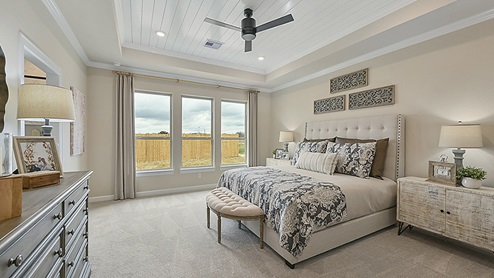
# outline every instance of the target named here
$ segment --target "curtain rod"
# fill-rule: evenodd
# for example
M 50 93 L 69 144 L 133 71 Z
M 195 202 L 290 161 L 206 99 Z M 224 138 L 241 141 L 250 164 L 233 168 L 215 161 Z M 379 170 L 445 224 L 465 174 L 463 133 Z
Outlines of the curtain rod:
M 258 92 L 260 91 L 239 88 L 228 86 L 211 84 L 200 82 L 184 80 L 179 79 L 175 78 L 170 78 L 157 76 L 142 74 L 127 72 L 121 71 L 117 71 L 113 70 L 112 72 L 116 74 L 130 75 L 135 76 L 162 80 L 171 81 L 178 83 L 180 82 L 189 84 L 205 86 L 219 88 L 233 89 L 237 90 L 246 91 L 254 91 Z

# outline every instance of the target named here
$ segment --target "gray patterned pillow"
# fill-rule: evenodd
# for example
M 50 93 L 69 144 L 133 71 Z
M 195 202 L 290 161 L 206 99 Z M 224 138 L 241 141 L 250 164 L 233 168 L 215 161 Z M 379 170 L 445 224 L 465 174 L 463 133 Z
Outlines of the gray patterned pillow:
M 376 141 L 371 143 L 338 143 L 328 146 L 327 153 L 338 153 L 337 163 L 336 167 L 336 171 L 343 174 L 347 174 L 363 178 L 368 178 L 371 170 L 373 160 L 375 155 L 376 149 Z
M 314 142 L 298 142 L 296 147 L 294 151 L 293 159 L 294 163 L 296 163 L 298 158 L 299 158 L 302 151 L 308 152 L 312 152 L 325 153 L 329 140 L 324 140 L 326 141 Z

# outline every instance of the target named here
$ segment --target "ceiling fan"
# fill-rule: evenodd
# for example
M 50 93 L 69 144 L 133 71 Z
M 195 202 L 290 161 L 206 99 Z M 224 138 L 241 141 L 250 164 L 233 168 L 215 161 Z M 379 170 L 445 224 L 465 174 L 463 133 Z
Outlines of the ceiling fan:
M 231 29 L 237 31 L 241 31 L 242 37 L 245 41 L 245 52 L 248 52 L 252 50 L 252 42 L 256 37 L 256 33 L 266 30 L 294 21 L 293 16 L 289 14 L 274 20 L 268 22 L 256 27 L 256 22 L 254 18 L 252 18 L 253 12 L 251 8 L 246 8 L 244 11 L 245 18 L 241 22 L 241 28 L 227 23 L 222 22 L 206 17 L 204 20 L 205 22 Z

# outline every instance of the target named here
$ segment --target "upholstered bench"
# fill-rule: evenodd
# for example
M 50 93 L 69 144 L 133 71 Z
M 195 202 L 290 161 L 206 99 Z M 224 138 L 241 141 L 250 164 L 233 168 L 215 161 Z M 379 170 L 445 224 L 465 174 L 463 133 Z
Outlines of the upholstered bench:
M 263 231 L 264 213 L 262 209 L 246 200 L 224 187 L 220 187 L 211 191 L 206 197 L 207 207 L 207 227 L 210 228 L 210 209 L 218 216 L 217 226 L 218 234 L 218 243 L 221 243 L 221 217 L 240 221 L 239 222 L 239 229 L 241 224 L 241 220 L 260 220 L 260 248 L 263 249 Z

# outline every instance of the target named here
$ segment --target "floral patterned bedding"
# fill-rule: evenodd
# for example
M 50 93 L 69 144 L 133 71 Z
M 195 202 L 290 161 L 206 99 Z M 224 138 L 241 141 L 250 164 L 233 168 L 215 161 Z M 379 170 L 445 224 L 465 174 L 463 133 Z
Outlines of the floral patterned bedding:
M 345 196 L 338 186 L 326 181 L 317 180 L 310 177 L 267 167 L 251 167 L 225 171 L 221 176 L 218 183 L 218 187 L 226 187 L 238 195 L 263 209 L 266 215 L 266 224 L 280 234 L 280 245 L 295 256 L 301 255 L 309 240 L 313 231 L 345 221 L 347 217 Z

